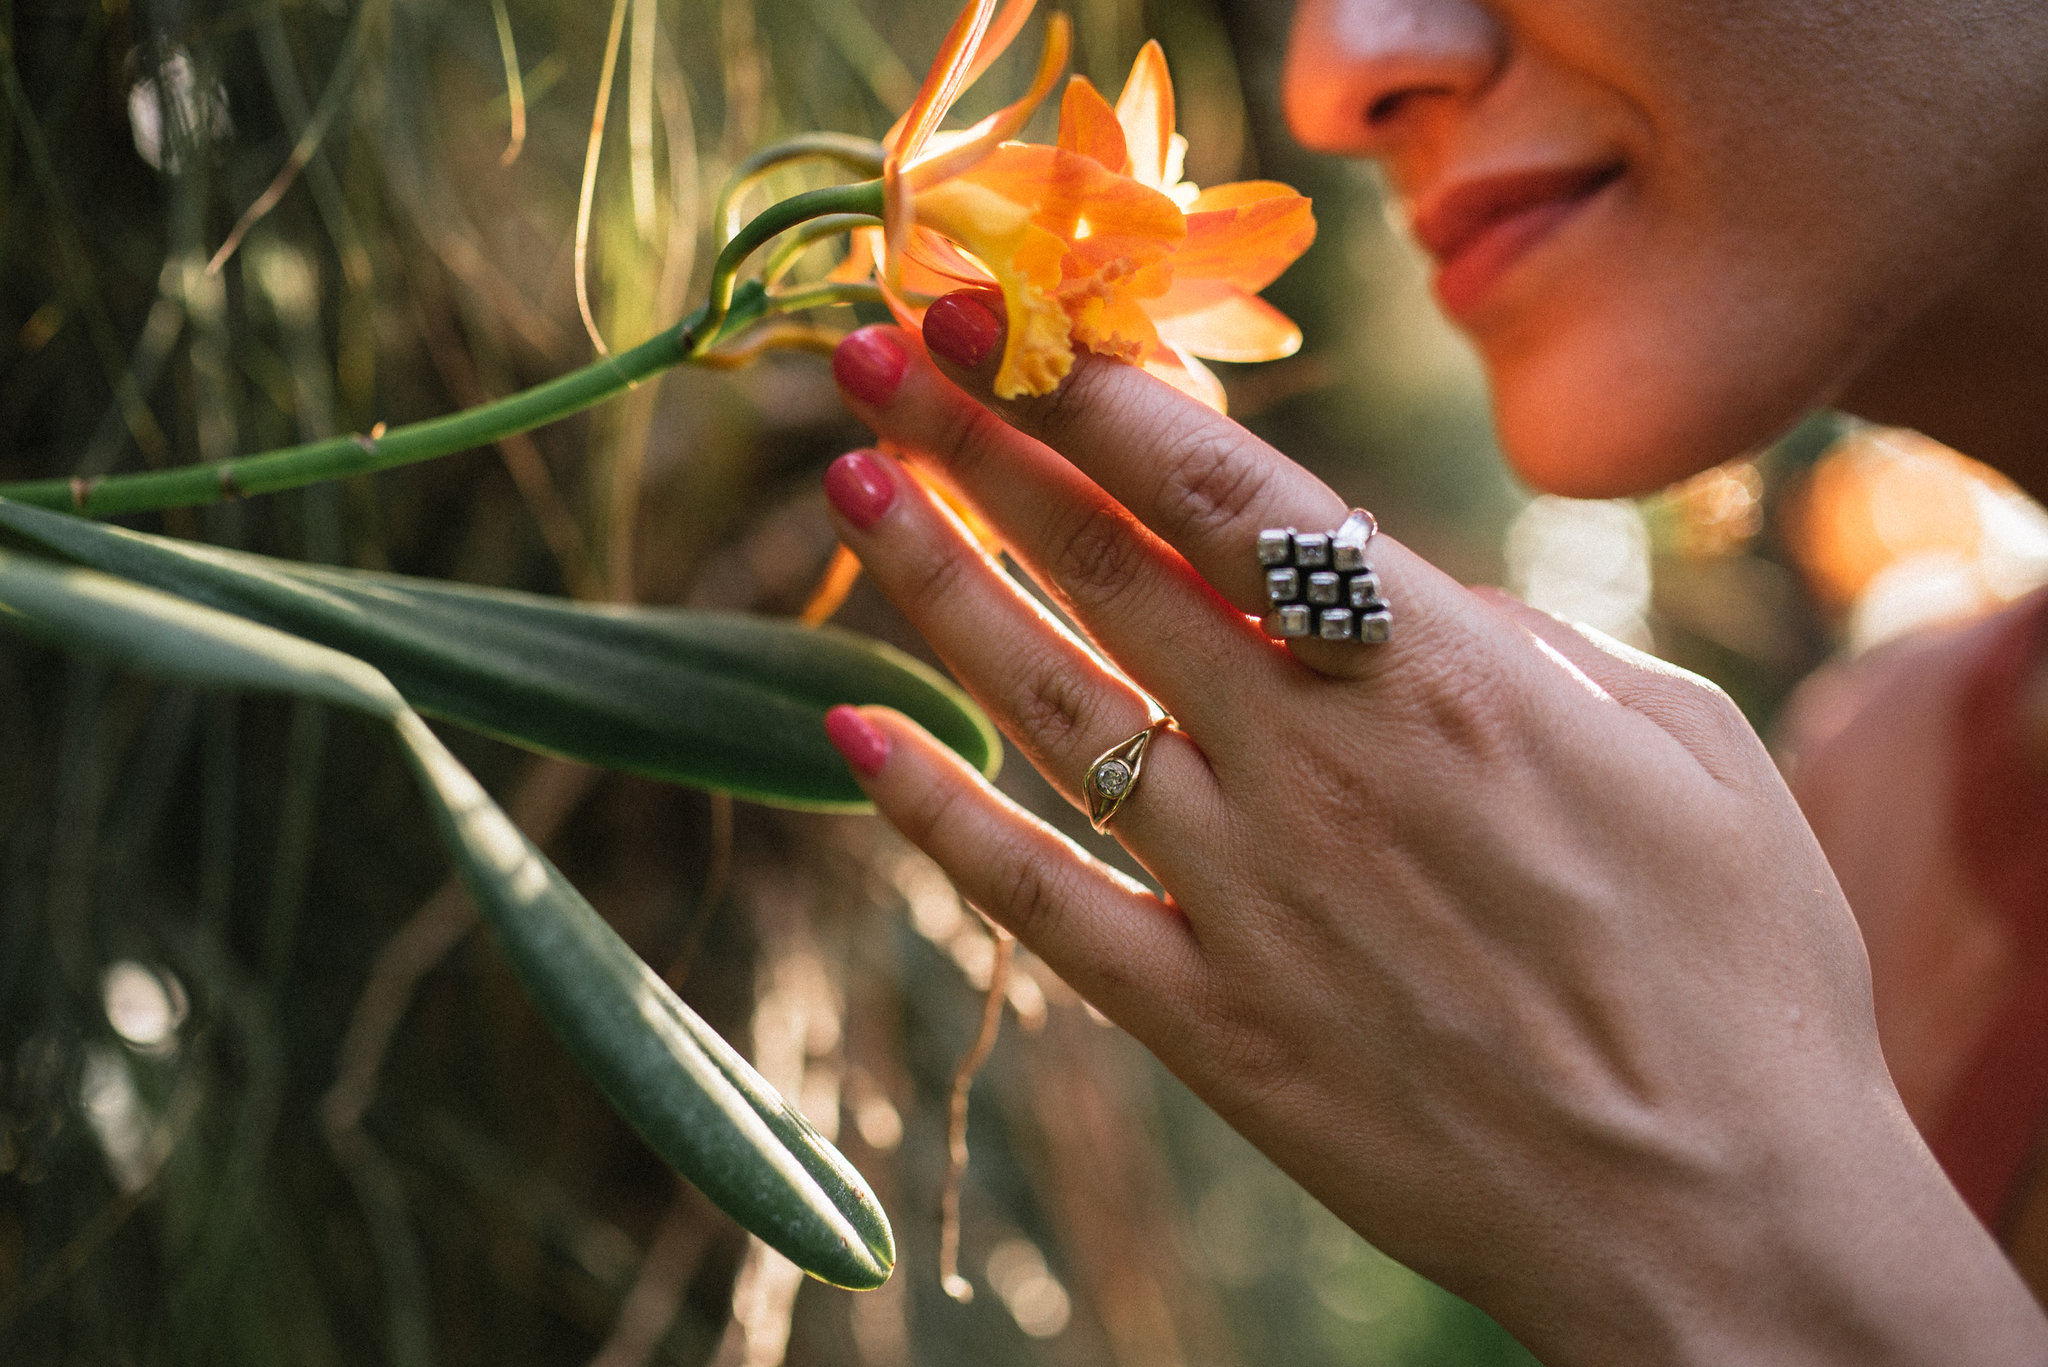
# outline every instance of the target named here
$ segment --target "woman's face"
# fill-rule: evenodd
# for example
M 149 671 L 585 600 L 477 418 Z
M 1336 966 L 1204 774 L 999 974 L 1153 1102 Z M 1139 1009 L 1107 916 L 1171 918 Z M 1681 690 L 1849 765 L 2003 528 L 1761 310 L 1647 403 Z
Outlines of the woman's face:
M 2038 0 L 1301 0 L 1284 88 L 1296 135 L 1316 149 L 1381 158 L 1420 239 L 1437 261 L 1437 296 L 1480 347 L 1492 378 L 1500 436 L 1517 470 L 1541 488 L 1596 497 L 1652 488 L 1748 450 L 1834 394 L 1926 312 L 1989 268 L 2015 234 L 2038 227 L 2040 182 L 2048 182 L 2048 5 Z

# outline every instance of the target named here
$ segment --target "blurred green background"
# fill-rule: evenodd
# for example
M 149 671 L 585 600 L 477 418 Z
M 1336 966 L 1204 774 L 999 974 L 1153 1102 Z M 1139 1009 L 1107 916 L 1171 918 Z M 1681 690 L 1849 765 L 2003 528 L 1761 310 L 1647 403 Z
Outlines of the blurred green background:
M 889 1287 L 863 1297 L 796 1280 L 657 1164 L 549 1038 L 467 911 L 395 750 L 375 727 L 307 705 L 170 688 L 0 635 L 0 1358 L 10 1363 L 627 1364 L 1493 1364 L 1527 1359 L 1483 1317 L 1366 1248 L 1024 954 L 999 1044 L 975 1091 L 961 1238 L 970 1305 L 941 1293 L 936 1261 L 949 1079 L 975 1030 L 992 942 L 935 871 L 871 819 L 791 815 L 540 759 L 460 733 L 449 741 L 635 947 L 847 1150 L 891 1210 L 904 1258 Z M 555 0 L 0 1 L 0 480 L 192 462 L 442 413 L 559 373 L 590 356 L 573 293 L 578 200 L 612 7 Z M 1160 38 L 1175 72 L 1193 180 L 1277 177 L 1314 196 L 1322 235 L 1270 294 L 1308 338 L 1292 360 L 1224 371 L 1236 414 L 1453 572 L 1573 606 L 1721 680 L 1764 722 L 1828 640 L 1760 510 L 1827 434 L 1809 430 L 1716 504 L 1529 505 L 1498 463 L 1472 358 L 1439 321 L 1371 169 L 1308 156 L 1291 145 L 1275 107 L 1287 7 L 1253 0 L 1074 0 L 1079 69 L 1113 93 L 1145 37 Z M 830 458 L 861 441 L 817 356 L 783 356 L 736 373 L 677 372 L 599 411 L 487 449 L 366 481 L 135 521 L 135 525 L 281 555 L 598 598 L 794 613 L 833 550 L 818 479 Z M 590 299 L 614 350 L 680 318 L 699 298 L 711 254 L 708 206 L 734 161 L 776 137 L 816 128 L 878 135 L 907 101 L 954 10 L 952 0 L 626 0 L 589 231 Z M 206 264 L 299 144 L 313 154 L 220 272 Z M 1106 856 L 1116 853 L 1014 759 L 1004 785 Z M 1016 93 L 1038 22 L 961 106 L 963 122 Z M 861 585 L 837 620 L 921 651 L 892 609 Z

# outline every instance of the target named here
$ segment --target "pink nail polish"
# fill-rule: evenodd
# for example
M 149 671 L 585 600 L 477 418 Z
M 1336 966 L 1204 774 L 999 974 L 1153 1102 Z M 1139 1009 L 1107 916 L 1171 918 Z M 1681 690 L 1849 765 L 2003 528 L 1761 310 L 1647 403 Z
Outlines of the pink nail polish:
M 937 355 L 961 367 L 976 367 L 988 356 L 1002 336 L 1003 325 L 997 313 L 991 309 L 991 301 L 1000 298 L 979 290 L 959 290 L 943 296 L 928 308 L 923 325 L 923 335 L 928 348 Z
M 887 760 L 891 748 L 889 739 L 881 730 L 870 723 L 854 707 L 841 705 L 829 709 L 825 718 L 825 727 L 829 740 L 855 770 L 867 777 L 873 777 Z
M 908 354 L 896 330 L 886 324 L 859 329 L 843 340 L 833 352 L 832 367 L 836 381 L 844 391 L 859 402 L 874 406 L 885 404 L 895 395 L 907 371 Z
M 893 503 L 896 491 L 893 477 L 880 458 L 870 451 L 855 451 L 841 457 L 829 467 L 824 478 L 824 487 L 831 505 L 859 529 L 866 530 L 882 517 Z

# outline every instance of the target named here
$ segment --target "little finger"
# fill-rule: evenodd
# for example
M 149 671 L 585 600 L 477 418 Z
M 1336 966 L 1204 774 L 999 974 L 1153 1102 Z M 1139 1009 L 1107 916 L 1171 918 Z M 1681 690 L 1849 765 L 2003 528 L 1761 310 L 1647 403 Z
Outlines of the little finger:
M 892 825 L 936 862 L 965 898 L 1015 935 L 1088 1000 L 1141 1038 L 1159 1038 L 1164 1014 L 1197 1018 L 1206 973 L 1204 961 L 1186 919 L 1140 886 L 1096 859 L 996 791 L 976 772 L 906 717 L 883 707 L 838 707 L 827 715 L 827 730 L 865 791 Z

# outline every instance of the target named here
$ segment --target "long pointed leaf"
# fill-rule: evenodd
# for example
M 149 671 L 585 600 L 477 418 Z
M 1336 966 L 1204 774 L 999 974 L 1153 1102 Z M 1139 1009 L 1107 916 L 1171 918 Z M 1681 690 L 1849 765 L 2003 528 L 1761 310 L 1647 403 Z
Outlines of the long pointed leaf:
M 894 1261 L 893 1235 L 871 1191 L 845 1158 L 655 975 L 512 823 L 381 674 L 363 661 L 258 623 L 100 573 L 0 550 L 0 622 L 152 672 L 210 685 L 295 693 L 362 711 L 392 723 L 428 799 L 436 824 L 510 963 L 558 1038 L 658 1153 L 749 1230 L 813 1275 L 838 1285 L 867 1289 L 886 1281 Z
M 837 703 L 880 703 L 904 712 L 990 775 L 1002 755 L 996 734 L 980 711 L 938 673 L 885 645 L 848 633 L 735 614 L 590 605 L 533 595 L 300 564 L 148 535 L 1 500 L 0 526 L 77 562 L 320 642 L 374 664 L 421 711 L 516 743 L 621 770 L 785 806 L 864 811 L 864 798 L 822 730 L 823 713 Z

